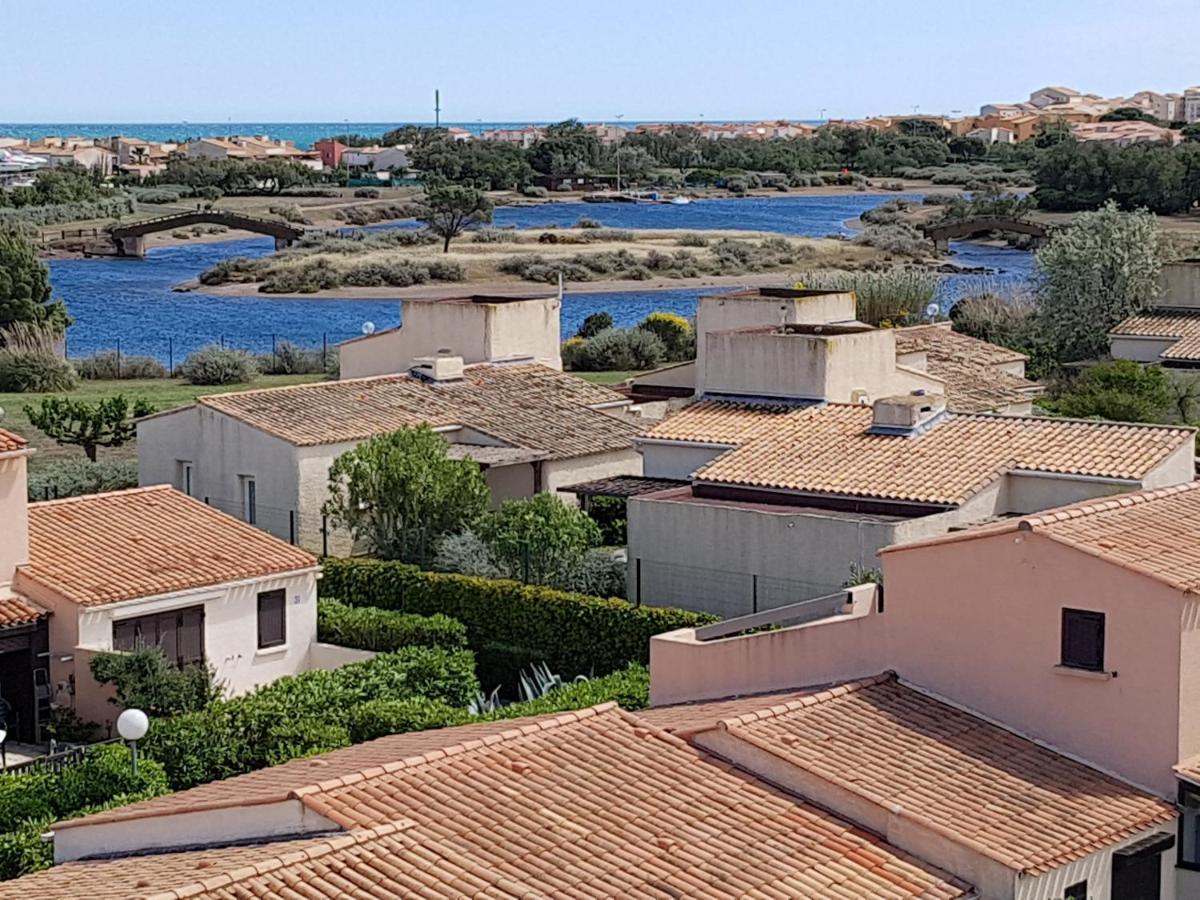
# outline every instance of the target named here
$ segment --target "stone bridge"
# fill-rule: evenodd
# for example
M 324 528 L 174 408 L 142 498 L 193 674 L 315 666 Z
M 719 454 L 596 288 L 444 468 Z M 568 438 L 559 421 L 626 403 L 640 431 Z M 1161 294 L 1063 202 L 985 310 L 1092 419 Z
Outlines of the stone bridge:
M 950 240 L 960 240 L 994 232 L 1021 234 L 1032 236 L 1036 243 L 1043 241 L 1048 237 L 1048 230 L 1045 226 L 1029 220 L 1010 217 L 975 217 L 964 219 L 947 221 L 943 220 L 919 226 L 924 235 L 935 244 L 936 249 L 941 252 L 947 251 Z
M 290 246 L 304 234 L 303 229 L 282 221 L 257 218 L 219 210 L 196 210 L 163 216 L 113 228 L 111 234 L 119 256 L 143 258 L 145 254 L 145 235 L 158 232 L 185 228 L 198 224 L 219 224 L 235 230 L 249 231 L 274 237 L 276 250 Z

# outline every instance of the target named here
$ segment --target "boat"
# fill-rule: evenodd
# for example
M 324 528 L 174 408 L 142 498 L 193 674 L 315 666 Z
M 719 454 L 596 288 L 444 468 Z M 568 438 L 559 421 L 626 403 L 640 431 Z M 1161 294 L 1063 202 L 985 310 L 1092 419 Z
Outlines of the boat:
M 684 205 L 689 204 L 693 201 L 690 198 L 680 195 L 672 198 L 667 202 L 673 205 Z

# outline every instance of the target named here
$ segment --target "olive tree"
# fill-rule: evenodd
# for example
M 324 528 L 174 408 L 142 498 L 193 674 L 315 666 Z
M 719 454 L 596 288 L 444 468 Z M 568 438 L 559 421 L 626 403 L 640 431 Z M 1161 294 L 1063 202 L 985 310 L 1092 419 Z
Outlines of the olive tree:
M 133 440 L 136 435 L 136 419 L 154 412 L 156 408 L 143 398 L 136 398 L 131 402 L 121 393 L 92 403 L 67 397 L 43 398 L 39 407 L 25 406 L 24 411 L 32 424 L 61 445 L 76 445 L 81 447 L 90 461 L 97 462 L 97 447 L 119 447 Z
M 1052 232 L 1049 242 L 1036 253 L 1038 276 L 1038 315 L 1045 334 L 1056 348 L 1058 359 L 1063 362 L 1098 357 L 1108 351 L 1107 336 L 1113 327 L 1129 315 L 1153 306 L 1158 297 L 1161 263 L 1158 231 L 1153 214 L 1143 210 L 1125 214 L 1112 201 L 1097 211 L 1081 213 L 1070 225 Z
M 429 562 L 438 538 L 458 532 L 487 508 L 490 494 L 482 471 L 475 461 L 450 459 L 446 440 L 426 425 L 372 437 L 337 458 L 329 469 L 329 496 L 323 510 L 335 526 L 347 528 L 356 541 L 365 542 L 373 553 L 382 558 L 422 564 Z

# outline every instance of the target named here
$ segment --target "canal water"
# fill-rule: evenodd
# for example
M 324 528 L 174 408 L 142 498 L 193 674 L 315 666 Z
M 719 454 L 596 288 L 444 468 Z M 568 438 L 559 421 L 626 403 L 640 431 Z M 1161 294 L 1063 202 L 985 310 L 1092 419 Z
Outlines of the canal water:
M 64 299 L 75 322 L 68 331 L 68 354 L 78 356 L 120 346 L 123 353 L 148 355 L 177 362 L 197 347 L 216 341 L 258 352 L 270 351 L 273 342 L 287 340 L 306 346 L 330 345 L 361 333 L 366 322 L 378 329 L 399 325 L 399 303 L 394 300 L 312 299 L 216 296 L 199 292 L 174 292 L 171 287 L 191 279 L 220 260 L 234 256 L 258 257 L 274 252 L 269 237 L 154 248 L 141 260 L 107 258 L 51 260 L 49 264 L 56 295 Z M 495 226 L 533 229 L 574 224 L 582 215 L 614 228 L 742 229 L 806 236 L 852 233 L 844 223 L 894 195 L 857 194 L 833 197 L 791 197 L 705 200 L 686 205 L 566 203 L 496 209 Z M 564 298 L 562 321 L 564 337 L 573 334 L 587 314 L 602 310 L 610 312 L 618 326 L 631 326 L 652 311 L 669 311 L 692 316 L 702 288 L 639 292 L 632 281 L 630 291 L 603 294 L 571 289 Z M 986 266 L 997 273 L 989 276 L 946 276 L 939 300 L 946 308 L 958 297 L 982 288 L 996 289 L 1027 281 L 1032 270 L 1029 252 L 958 243 L 952 246 L 953 260 L 962 266 Z M 377 227 L 413 227 L 410 222 Z

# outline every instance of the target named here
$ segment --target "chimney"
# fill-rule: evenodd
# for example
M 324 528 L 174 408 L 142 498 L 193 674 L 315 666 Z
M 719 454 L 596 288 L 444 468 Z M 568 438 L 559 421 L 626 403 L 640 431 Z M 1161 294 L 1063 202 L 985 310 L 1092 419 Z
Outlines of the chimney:
M 913 436 L 923 433 L 933 426 L 945 415 L 946 407 L 944 395 L 930 394 L 923 390 L 917 390 L 908 394 L 880 398 L 873 403 L 873 419 L 870 434 Z
M 451 356 L 449 350 L 441 349 L 436 356 L 418 357 L 414 359 L 414 365 L 410 370 L 411 375 L 433 382 L 451 382 L 464 380 L 464 360 L 462 356 Z

